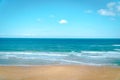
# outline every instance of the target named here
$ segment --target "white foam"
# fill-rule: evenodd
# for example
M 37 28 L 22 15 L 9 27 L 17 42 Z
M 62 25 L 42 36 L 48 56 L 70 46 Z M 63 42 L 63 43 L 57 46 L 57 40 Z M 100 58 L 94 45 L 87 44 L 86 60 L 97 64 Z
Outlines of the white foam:
M 107 53 L 117 53 L 114 51 L 81 51 L 81 53 L 85 53 L 94 54 L 98 53 L 96 54 L 102 53 L 100 54 Z
M 81 52 L 82 56 L 83 56 L 93 59 L 98 59 L 96 60 L 103 59 L 119 59 L 120 57 L 120 52 L 116 51 L 83 51 Z
M 80 57 L 84 56 L 85 57 L 95 57 L 93 58 L 97 57 L 101 58 L 104 57 L 102 58 L 109 57 L 113 58 L 118 57 L 116 58 L 120 57 L 120 52 L 116 51 L 80 51 L 82 52 L 77 53 L 79 52 L 0 52 L 0 55 L 3 56 L 7 57 L 7 58 L 11 57 L 22 58 L 29 57 L 30 58 L 34 57 L 35 58 L 39 58 L 43 57 L 46 58 L 44 57 L 51 58 L 51 57 L 54 58 L 52 57 L 56 58 L 57 57 L 58 58 L 59 57 L 63 58 L 61 57 L 70 57 L 68 56 Z
M 63 62 L 74 63 L 80 63 L 82 62 L 71 60 L 62 60 Z
M 115 45 L 111 45 L 114 46 L 120 46 L 120 44 L 113 44 Z
M 68 55 L 57 53 L 42 53 L 44 54 L 39 54 L 37 55 L 46 56 L 68 56 Z
M 46 60 L 44 59 L 49 59 L 49 60 L 53 58 L 55 59 L 56 58 L 60 59 L 59 58 L 67 57 L 68 55 L 63 53 L 57 52 L 0 52 L 0 59 L 35 59 L 33 60 L 39 59 Z
M 81 51 L 82 55 L 93 56 L 101 56 L 107 52 L 101 51 Z
M 32 55 L 45 56 L 68 56 L 66 54 L 58 52 L 0 52 L 0 54 L 7 55 Z
M 95 65 L 93 64 L 98 65 L 102 65 L 108 64 L 110 63 L 106 63 L 104 64 L 104 62 L 109 62 L 110 59 L 110 61 L 113 60 L 120 60 L 119 57 L 120 59 L 120 52 L 118 51 L 83 51 L 79 52 L 0 52 L 0 59 L 6 60 L 4 59 L 11 60 L 15 60 L 17 61 L 18 59 L 18 63 L 20 61 L 24 61 L 24 60 L 29 62 L 32 63 L 32 61 L 35 62 L 33 61 L 38 62 L 43 62 L 44 64 L 53 63 L 72 64 L 86 64 Z M 94 63 L 94 62 L 98 62 L 98 64 Z M 99 62 L 100 60 L 100 64 Z M 102 61 L 103 63 L 101 63 Z M 93 60 L 93 63 L 92 62 Z M 89 63 L 90 62 L 92 63 Z
M 88 62 L 84 62 L 72 60 L 62 60 L 64 65 L 65 64 L 67 63 L 68 64 L 72 64 L 70 63 L 75 64 L 80 64 L 85 65 L 98 66 L 106 66 L 104 65 L 108 66 L 106 65 L 111 66 L 119 66 L 117 64 L 105 63 L 96 63 Z
M 116 51 L 120 51 L 120 49 L 113 49 Z

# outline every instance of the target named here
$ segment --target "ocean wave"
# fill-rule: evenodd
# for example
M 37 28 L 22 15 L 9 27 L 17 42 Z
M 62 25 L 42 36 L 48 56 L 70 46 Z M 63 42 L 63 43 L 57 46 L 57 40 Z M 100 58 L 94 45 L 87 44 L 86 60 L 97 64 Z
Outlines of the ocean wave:
M 111 45 L 114 46 L 120 46 L 120 44 L 113 44 L 115 45 Z
M 46 56 L 68 56 L 64 54 L 59 54 L 62 52 L 0 52 L 0 56 L 1 54 L 6 55 L 30 55 L 35 56 L 33 55 Z
M 101 56 L 105 57 L 103 56 L 110 57 L 120 57 L 120 52 L 118 51 L 87 51 L 75 52 L 71 51 L 73 52 L 0 52 L 0 56 L 13 57 L 33 57 L 37 58 L 40 57 L 38 58 L 43 57 L 58 57 L 56 58 L 61 57 L 66 57 L 73 56 L 71 57 L 75 56 L 73 57 L 78 56 L 76 57 L 89 56 L 87 57 L 91 56 L 94 56 L 103 57 Z M 116 50 L 120 50 L 120 49 L 114 49 Z
M 22 60 L 28 60 L 26 59 L 31 60 L 29 59 L 34 60 L 47 60 L 58 59 L 63 58 L 69 56 L 68 54 L 57 52 L 0 52 L 0 59 L 9 59 Z
M 88 57 L 95 58 L 98 59 L 96 58 L 100 59 L 98 58 L 103 59 L 119 59 L 120 57 L 120 52 L 116 51 L 82 51 L 82 54 L 87 56 Z
M 77 52 L 71 51 L 73 52 L 0 52 L 0 63 L 1 65 L 3 60 L 3 62 L 7 61 L 12 63 L 21 64 L 93 64 L 98 65 L 113 64 L 114 61 L 120 61 L 120 52 L 118 51 L 85 51 Z
M 120 51 L 120 49 L 113 49 L 116 51 Z

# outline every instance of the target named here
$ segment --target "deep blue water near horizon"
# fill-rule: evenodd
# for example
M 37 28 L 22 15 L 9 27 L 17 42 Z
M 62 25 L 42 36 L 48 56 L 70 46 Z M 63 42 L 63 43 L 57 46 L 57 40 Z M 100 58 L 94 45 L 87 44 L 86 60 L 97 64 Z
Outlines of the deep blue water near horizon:
M 0 65 L 39 65 L 64 64 L 75 64 L 94 65 L 105 65 L 116 66 L 120 66 L 120 39 L 74 39 L 70 38 L 68 39 L 60 38 L 62 39 L 46 38 L 41 39 L 39 38 L 0 38 Z

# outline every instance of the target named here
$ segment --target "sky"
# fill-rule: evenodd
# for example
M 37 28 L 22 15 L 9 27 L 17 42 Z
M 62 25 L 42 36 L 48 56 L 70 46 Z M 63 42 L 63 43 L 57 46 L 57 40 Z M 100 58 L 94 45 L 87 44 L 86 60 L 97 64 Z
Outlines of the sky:
M 0 37 L 7 37 L 12 38 L 10 37 L 19 38 L 120 38 L 120 0 L 0 0 Z

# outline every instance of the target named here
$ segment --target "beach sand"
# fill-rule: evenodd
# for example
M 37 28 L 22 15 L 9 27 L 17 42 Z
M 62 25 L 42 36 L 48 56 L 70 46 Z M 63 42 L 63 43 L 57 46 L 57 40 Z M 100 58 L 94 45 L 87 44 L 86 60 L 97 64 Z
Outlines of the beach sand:
M 104 67 L 88 66 L 78 66 L 80 65 L 76 66 L 66 65 L 66 66 L 64 65 L 60 66 L 60 65 L 58 66 L 54 65 L 52 66 L 0 66 L 0 80 L 120 80 L 120 68 L 108 67 Z

